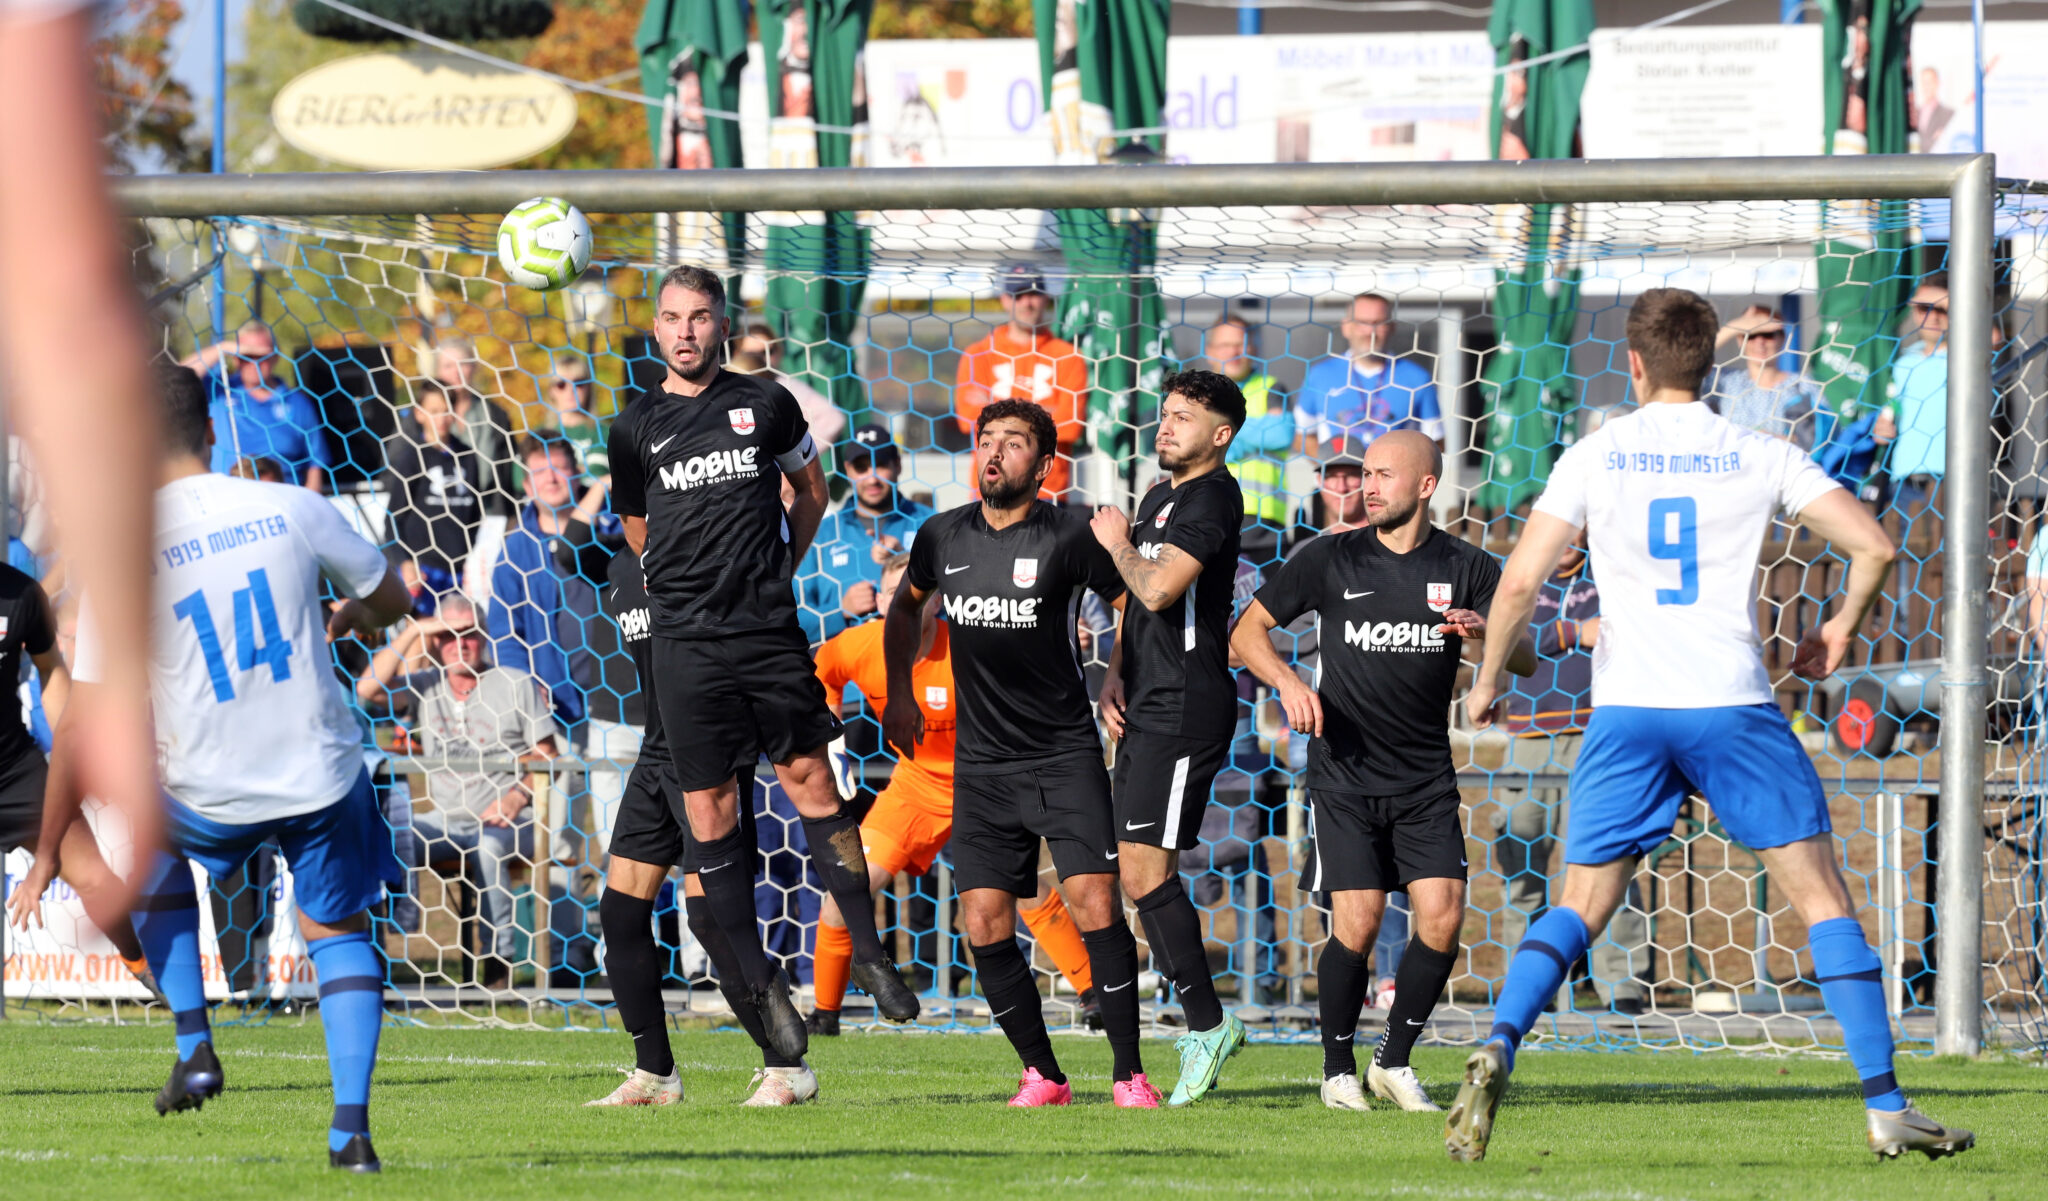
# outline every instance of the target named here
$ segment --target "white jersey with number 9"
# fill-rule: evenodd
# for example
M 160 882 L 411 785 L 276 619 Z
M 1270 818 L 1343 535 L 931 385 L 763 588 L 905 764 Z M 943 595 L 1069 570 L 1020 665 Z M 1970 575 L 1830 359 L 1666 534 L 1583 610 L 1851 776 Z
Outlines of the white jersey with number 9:
M 1601 593 L 1601 625 L 1594 657 L 1593 704 L 1684 709 L 1758 704 L 1773 699 L 1755 624 L 1760 549 L 1776 514 L 1795 515 L 1838 484 L 1793 443 L 1736 426 L 1699 403 L 1649 405 L 1606 423 L 1562 454 L 1535 509 L 1587 530 L 1591 568 Z
M 178 479 L 157 490 L 153 565 L 151 693 L 160 765 L 166 792 L 201 815 L 222 823 L 243 824 L 317 811 L 345 797 L 363 769 L 361 734 L 330 661 L 321 588 L 323 575 L 343 594 L 360 599 L 373 591 L 388 571 L 383 553 L 351 530 L 329 501 L 302 488 L 207 474 Z M 85 683 L 99 678 L 98 649 L 87 616 L 79 631 L 76 676 Z

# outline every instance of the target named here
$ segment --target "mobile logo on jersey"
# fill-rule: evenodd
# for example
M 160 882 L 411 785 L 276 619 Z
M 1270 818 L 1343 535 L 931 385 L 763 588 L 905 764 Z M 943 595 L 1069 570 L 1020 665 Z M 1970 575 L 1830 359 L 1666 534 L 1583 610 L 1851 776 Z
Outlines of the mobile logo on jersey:
M 944 686 L 928 685 L 925 690 L 925 702 L 927 707 L 936 710 L 944 710 L 948 704 L 948 691 Z
M 1168 502 L 1153 518 L 1154 528 L 1163 529 L 1174 506 L 1174 502 Z
M 663 485 L 672 490 L 683 490 L 709 484 L 758 475 L 758 447 L 748 446 L 729 450 L 715 451 L 690 458 L 661 469 L 659 473 Z
M 1416 622 L 1347 622 L 1344 629 L 1344 642 L 1360 649 L 1408 652 L 1442 649 L 1446 639 L 1435 625 Z
M 953 624 L 989 628 L 1024 628 L 1036 626 L 1039 597 L 1021 598 L 948 595 L 943 599 L 946 618 Z
M 743 435 L 753 433 L 756 427 L 753 410 L 749 407 L 743 407 L 728 410 L 728 416 L 731 427 L 735 432 Z
M 649 609 L 644 607 L 621 611 L 618 616 L 618 622 L 625 637 L 631 641 L 638 641 L 649 636 L 651 629 L 651 621 Z
M 1426 601 L 1429 608 L 1435 612 L 1444 613 L 1451 607 L 1453 594 L 1451 583 L 1432 583 L 1426 584 Z
M 1034 586 L 1038 578 L 1038 560 L 1034 558 L 1016 558 L 1013 564 L 1012 582 L 1014 586 L 1024 588 Z

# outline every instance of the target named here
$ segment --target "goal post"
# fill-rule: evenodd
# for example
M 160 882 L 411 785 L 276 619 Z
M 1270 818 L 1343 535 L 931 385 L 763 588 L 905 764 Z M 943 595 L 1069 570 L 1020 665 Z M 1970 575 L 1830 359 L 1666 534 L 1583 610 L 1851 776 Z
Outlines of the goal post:
M 884 170 L 626 171 L 139 176 L 112 181 L 128 215 L 191 230 L 253 226 L 263 237 L 317 239 L 370 230 L 377 242 L 438 255 L 436 273 L 484 277 L 497 215 L 536 195 L 564 196 L 588 213 L 618 218 L 614 237 L 600 223 L 598 258 L 617 268 L 658 269 L 665 245 L 651 228 L 653 215 L 738 212 L 798 218 L 822 207 L 871 214 L 874 227 L 913 213 L 940 236 L 920 252 L 915 232 L 904 236 L 895 279 L 929 281 L 953 270 L 986 282 L 1017 241 L 1000 216 L 1072 208 L 1147 213 L 1192 276 L 1230 277 L 1229 286 L 1194 284 L 1173 295 L 1234 303 L 1228 290 L 1288 297 L 1313 319 L 1317 298 L 1388 290 L 1403 321 L 1402 278 L 1427 291 L 1449 278 L 1488 279 L 1512 263 L 1494 221 L 1513 206 L 1588 206 L 1613 212 L 1584 220 L 1604 231 L 1604 249 L 1557 251 L 1575 263 L 1648 257 L 1664 236 L 1655 215 L 1671 205 L 1691 223 L 1688 262 L 1711 277 L 1715 262 L 1753 244 L 1790 263 L 1806 252 L 1821 209 L 1786 209 L 1791 202 L 1946 202 L 1949 314 L 1945 472 L 1939 596 L 1939 719 L 1938 854 L 1936 913 L 1942 965 L 1985 963 L 1986 747 L 1992 678 L 1991 561 L 1979 536 L 1992 522 L 1996 195 L 2026 188 L 1997 180 L 1991 154 L 1788 158 Z M 1932 1050 L 1973 1055 L 1984 1047 L 1984 971 L 1935 972 Z M 1251 937 L 1248 900 L 1227 937 L 1212 925 L 1212 941 L 1290 945 L 1282 959 L 1303 959 L 1300 908 L 1288 912 L 1288 935 Z M 1401 259 L 1401 246 L 1460 243 L 1457 263 Z M 918 463 L 948 478 L 930 481 L 938 498 L 962 496 L 959 473 L 934 456 Z M 1477 393 L 1476 373 L 1456 364 L 1438 371 L 1438 386 Z M 1467 412 L 1461 460 L 1485 459 L 1479 416 Z M 1465 360 L 1457 319 L 1443 319 L 1438 357 Z M 870 287 L 868 313 L 888 313 L 907 285 Z M 1760 966 L 1773 942 L 1766 912 L 1756 912 L 1751 940 Z M 1475 520 L 1480 536 L 1509 534 L 1507 515 Z M 1290 496 L 1316 486 L 1303 467 L 1289 468 Z M 951 381 L 904 377 L 906 397 Z M 1247 983 L 1266 969 L 1232 958 Z M 1732 288 L 1729 295 L 1764 294 L 1762 283 Z M 1275 817 L 1260 836 L 1276 838 L 1287 823 Z M 299 321 L 331 301 L 304 301 Z M 1438 310 L 1415 304 L 1420 320 L 1438 320 Z M 1827 601 L 1797 592 L 1790 607 Z M 1487 926 L 1497 964 L 1502 933 Z M 1703 912 L 1715 916 L 1712 880 Z M 1702 971 L 1718 979 L 1711 952 Z M 1558 419 L 1576 429 L 1577 409 Z M 1717 1026 L 1720 1038 L 1749 1037 Z

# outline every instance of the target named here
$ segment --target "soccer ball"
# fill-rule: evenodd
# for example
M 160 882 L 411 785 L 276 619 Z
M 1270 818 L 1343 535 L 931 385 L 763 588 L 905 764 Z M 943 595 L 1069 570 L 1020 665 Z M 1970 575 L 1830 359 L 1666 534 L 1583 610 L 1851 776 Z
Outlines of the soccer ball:
M 513 283 L 535 290 L 554 290 L 575 281 L 590 263 L 593 237 L 588 220 L 574 205 L 557 197 L 539 197 L 521 203 L 503 218 L 498 235 L 498 255 L 501 266 Z

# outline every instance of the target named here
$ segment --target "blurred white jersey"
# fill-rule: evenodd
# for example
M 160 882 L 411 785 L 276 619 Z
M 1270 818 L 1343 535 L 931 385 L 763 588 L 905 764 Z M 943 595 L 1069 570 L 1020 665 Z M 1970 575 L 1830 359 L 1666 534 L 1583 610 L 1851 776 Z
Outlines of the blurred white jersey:
M 1601 593 L 1601 622 L 1593 668 L 1593 704 L 1682 709 L 1756 704 L 1773 699 L 1755 624 L 1760 550 L 1776 513 L 1794 515 L 1838 485 L 1794 443 L 1736 426 L 1698 403 L 1648 405 L 1606 423 L 1562 454 L 1535 509 L 1587 530 L 1591 568 Z
M 361 599 L 377 588 L 388 568 L 382 552 L 351 530 L 329 501 L 303 488 L 206 474 L 174 480 L 157 491 L 153 570 L 151 691 L 160 770 L 166 792 L 201 815 L 223 823 L 243 824 L 317 811 L 345 797 L 363 770 L 362 735 L 329 659 L 321 585 L 323 574 L 345 595 Z M 80 681 L 97 680 L 101 674 L 97 634 L 82 619 L 75 672 Z

